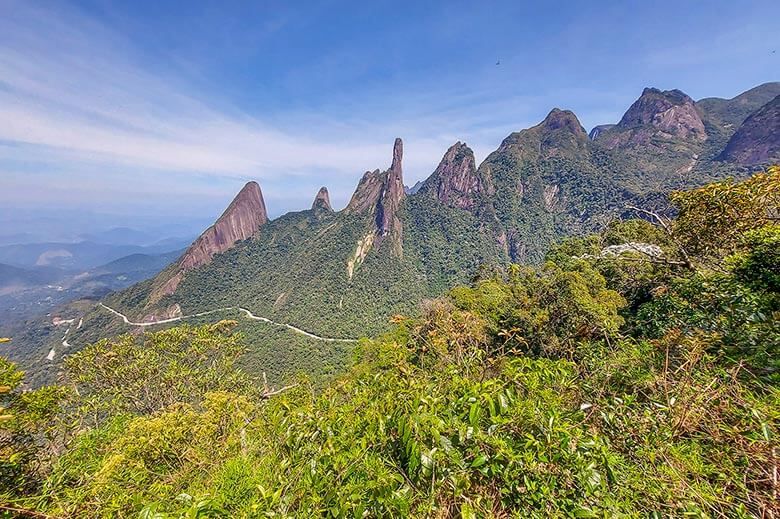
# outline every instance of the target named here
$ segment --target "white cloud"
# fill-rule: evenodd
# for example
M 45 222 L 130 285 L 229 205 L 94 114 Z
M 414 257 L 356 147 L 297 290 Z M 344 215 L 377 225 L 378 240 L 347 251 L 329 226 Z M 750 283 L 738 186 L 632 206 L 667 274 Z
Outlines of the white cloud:
M 19 3 L 7 10 L 12 14 L 0 23 L 0 116 L 0 140 L 36 146 L 35 159 L 39 164 L 67 162 L 104 165 L 107 176 L 131 169 L 200 173 L 222 178 L 267 180 L 307 174 L 316 170 L 357 179 L 364 170 L 389 165 L 392 140 L 379 143 L 364 133 L 359 122 L 352 124 L 320 122 L 319 126 L 294 134 L 281 130 L 215 100 L 204 99 L 185 79 L 172 74 L 167 77 L 140 67 L 122 37 L 80 14 L 69 11 L 48 12 Z M 441 144 L 437 140 L 416 142 L 417 151 L 408 154 L 407 166 L 429 164 L 432 149 L 442 154 Z

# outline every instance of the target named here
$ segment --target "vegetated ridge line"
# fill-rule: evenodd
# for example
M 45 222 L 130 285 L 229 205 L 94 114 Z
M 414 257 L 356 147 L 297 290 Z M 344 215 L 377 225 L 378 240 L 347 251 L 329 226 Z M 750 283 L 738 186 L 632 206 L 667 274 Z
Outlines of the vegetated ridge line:
M 280 323 L 264 317 L 255 315 L 248 309 L 241 307 L 225 307 L 188 315 L 179 316 L 171 318 L 147 322 L 134 322 L 128 319 L 127 316 L 99 301 L 98 305 L 122 319 L 124 323 L 133 326 L 137 326 L 144 327 L 180 321 L 188 318 L 199 317 L 218 312 L 233 310 L 238 310 L 246 315 L 247 318 L 267 323 L 272 325 L 286 328 L 294 332 L 308 337 L 317 340 L 328 342 L 357 342 L 357 339 L 349 339 L 322 337 L 287 323 Z

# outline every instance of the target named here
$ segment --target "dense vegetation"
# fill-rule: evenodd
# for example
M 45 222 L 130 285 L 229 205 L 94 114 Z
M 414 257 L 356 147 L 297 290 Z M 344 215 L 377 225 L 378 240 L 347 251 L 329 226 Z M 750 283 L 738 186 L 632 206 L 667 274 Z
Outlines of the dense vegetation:
M 379 516 L 492 517 L 770 517 L 778 512 L 778 436 L 780 425 L 780 223 L 780 168 L 739 183 L 727 181 L 671 195 L 680 215 L 673 221 L 657 216 L 611 224 L 602 234 L 568 240 L 553 248 L 539 267 L 481 268 L 471 284 L 454 288 L 445 297 L 426 303 L 419 319 L 395 315 L 391 333 L 359 343 L 351 367 L 322 388 L 304 377 L 276 388 L 236 367 L 245 346 L 233 320 L 102 340 L 67 359 L 68 384 L 21 392 L 22 373 L 9 362 L 0 363 L 0 497 L 8 514 L 90 517 L 375 517 Z M 633 245 L 621 255 L 608 247 L 628 243 L 657 245 L 657 249 Z

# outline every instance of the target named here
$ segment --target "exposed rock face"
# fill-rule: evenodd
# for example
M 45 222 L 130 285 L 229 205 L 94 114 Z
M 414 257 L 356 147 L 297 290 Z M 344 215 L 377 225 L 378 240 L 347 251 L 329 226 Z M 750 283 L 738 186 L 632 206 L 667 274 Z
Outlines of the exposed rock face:
M 453 207 L 469 210 L 474 210 L 479 193 L 488 193 L 492 190 L 488 182 L 484 181 L 478 176 L 473 151 L 464 143 L 458 142 L 448 149 L 435 171 L 424 183 L 419 192 L 423 194 L 432 194 L 443 203 Z
M 379 241 L 393 230 L 400 232 L 401 223 L 397 216 L 397 211 L 401 201 L 405 195 L 403 183 L 402 170 L 403 144 L 401 138 L 396 138 L 394 143 L 392 164 L 390 168 L 386 173 L 386 178 L 381 195 L 379 205 L 377 206 L 376 221 Z
M 322 186 L 318 192 L 313 202 L 312 207 L 313 210 L 322 210 L 332 212 L 333 210 L 330 203 L 329 197 L 329 193 L 326 187 Z
M 719 159 L 744 165 L 751 165 L 772 162 L 780 162 L 780 94 L 747 118 L 731 138 Z
M 373 213 L 376 231 L 376 238 L 373 242 L 374 247 L 379 247 L 385 237 L 392 233 L 394 250 L 400 255 L 402 254 L 401 243 L 402 224 L 397 215 L 398 208 L 405 195 L 402 172 L 403 143 L 401 139 L 397 138 L 394 144 L 392 165 L 385 173 L 378 170 L 366 172 L 362 178 L 345 211 L 349 213 L 362 213 L 371 211 Z
M 554 185 L 545 185 L 543 189 L 543 198 L 545 209 L 548 211 L 553 211 L 558 201 L 558 194 L 560 190 L 558 185 L 552 184 Z
M 698 142 L 704 141 L 707 137 L 704 124 L 691 98 L 679 90 L 661 91 L 654 88 L 645 88 L 641 96 L 626 112 L 618 124 L 613 128 L 599 132 L 593 137 L 610 149 L 627 145 L 641 145 L 649 143 L 652 138 L 658 136 L 668 139 L 674 138 Z
M 182 270 L 187 271 L 209 262 L 215 254 L 223 252 L 230 248 L 238 241 L 252 237 L 268 219 L 265 205 L 260 187 L 256 182 L 249 182 L 241 190 L 218 220 L 210 227 L 192 244 L 179 261 Z
M 153 303 L 166 295 L 173 294 L 183 278 L 185 272 L 210 262 L 214 255 L 230 249 L 237 241 L 247 239 L 255 235 L 262 225 L 268 222 L 268 217 L 260 186 L 253 181 L 246 184 L 223 213 L 212 226 L 205 230 L 190 246 L 179 260 L 175 272 L 153 292 L 150 298 Z
M 373 171 L 366 171 L 361 179 L 346 208 L 345 211 L 349 213 L 362 213 L 375 208 L 383 188 L 385 174 L 381 173 L 378 169 Z

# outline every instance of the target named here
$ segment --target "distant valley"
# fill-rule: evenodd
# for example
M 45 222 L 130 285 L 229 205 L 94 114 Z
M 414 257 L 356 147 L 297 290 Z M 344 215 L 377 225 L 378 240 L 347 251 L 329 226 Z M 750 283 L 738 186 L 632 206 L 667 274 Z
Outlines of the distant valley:
M 0 334 L 17 334 L 29 319 L 41 318 L 51 320 L 50 312 L 73 300 L 98 300 L 113 291 L 121 289 L 153 276 L 179 256 L 188 238 L 168 238 L 160 240 L 139 231 L 125 228 L 115 228 L 99 234 L 84 237 L 84 241 L 73 242 L 29 243 L 11 244 L 0 246 Z M 23 239 L 23 235 L 7 237 Z

